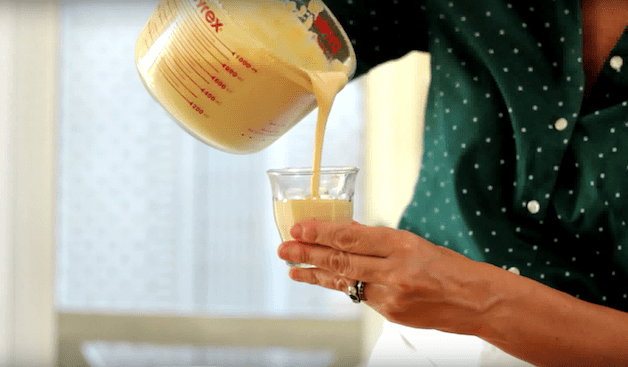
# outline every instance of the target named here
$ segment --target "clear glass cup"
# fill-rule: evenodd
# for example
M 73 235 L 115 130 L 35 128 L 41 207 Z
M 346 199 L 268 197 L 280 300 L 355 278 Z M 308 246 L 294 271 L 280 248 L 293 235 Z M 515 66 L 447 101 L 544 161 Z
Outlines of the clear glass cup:
M 290 234 L 290 230 L 295 223 L 310 220 L 326 222 L 353 223 L 353 199 L 355 191 L 355 185 L 358 169 L 354 167 L 323 167 L 317 175 L 311 168 L 294 168 L 274 169 L 267 172 L 270 179 L 273 201 L 274 217 L 283 242 L 293 240 Z M 318 196 L 314 197 L 312 193 L 312 185 L 318 180 Z M 312 265 L 287 262 L 290 267 L 310 267 Z

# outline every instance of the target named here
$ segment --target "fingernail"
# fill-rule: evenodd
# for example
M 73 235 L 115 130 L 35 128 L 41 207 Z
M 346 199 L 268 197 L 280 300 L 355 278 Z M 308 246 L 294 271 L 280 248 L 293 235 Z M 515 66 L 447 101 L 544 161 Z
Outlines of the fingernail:
M 278 254 L 281 259 L 288 261 L 293 261 L 296 254 L 298 250 L 296 249 L 294 245 L 282 244 L 279 249 Z
M 292 267 L 294 268 L 290 268 L 289 272 L 289 276 L 292 280 L 296 281 L 300 281 L 301 280 L 300 276 L 300 272 L 298 268 Z
M 298 240 L 302 238 L 303 234 L 303 227 L 299 224 L 295 224 L 292 228 L 290 233 L 293 239 Z
M 288 255 L 289 255 L 288 251 L 287 246 L 282 244 L 282 245 L 279 246 L 278 251 L 278 255 L 280 258 L 285 260 Z

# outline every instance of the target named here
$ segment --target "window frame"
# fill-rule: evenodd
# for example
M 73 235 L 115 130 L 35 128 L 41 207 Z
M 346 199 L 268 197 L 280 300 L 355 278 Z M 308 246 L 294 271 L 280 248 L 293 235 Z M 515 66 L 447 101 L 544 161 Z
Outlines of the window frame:
M 56 123 L 56 54 L 58 3 L 50 1 L 33 3 L 8 0 L 0 9 L 0 44 L 5 51 L 0 59 L 0 165 L 0 280 L 0 365 L 52 365 L 56 357 L 56 318 L 54 292 L 55 209 Z

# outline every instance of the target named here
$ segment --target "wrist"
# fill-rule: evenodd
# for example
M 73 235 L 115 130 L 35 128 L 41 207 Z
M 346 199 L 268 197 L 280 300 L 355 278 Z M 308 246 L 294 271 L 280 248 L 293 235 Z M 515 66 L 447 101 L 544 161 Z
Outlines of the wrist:
M 446 267 L 458 269 L 455 274 L 449 274 L 451 284 L 455 285 L 456 292 L 449 292 L 453 296 L 448 301 L 458 306 L 452 308 L 452 314 L 445 313 L 444 319 L 449 321 L 439 328 L 442 331 L 477 336 L 485 340 L 502 339 L 505 335 L 512 316 L 517 312 L 514 306 L 519 303 L 518 298 L 523 297 L 521 290 L 526 292 L 524 287 L 519 284 L 524 278 L 502 268 L 484 262 L 470 261 L 467 257 L 456 266 L 451 266 L 451 257 Z M 452 278 L 456 280 L 451 282 Z
M 520 307 L 525 305 L 526 301 L 532 297 L 533 289 L 530 279 L 520 276 L 517 271 L 509 271 L 489 264 L 485 264 L 484 274 L 486 275 L 490 286 L 490 296 L 486 298 L 475 335 L 489 342 L 494 341 L 505 341 L 512 332 L 513 321 L 522 315 Z

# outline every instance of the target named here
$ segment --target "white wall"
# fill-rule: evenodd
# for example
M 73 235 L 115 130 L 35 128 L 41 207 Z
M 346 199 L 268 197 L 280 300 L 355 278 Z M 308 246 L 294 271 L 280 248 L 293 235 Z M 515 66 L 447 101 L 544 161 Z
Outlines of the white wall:
M 406 206 L 410 202 L 418 176 L 421 158 L 425 107 L 430 79 L 430 58 L 428 53 L 412 52 L 401 59 L 387 63 L 376 68 L 367 75 L 366 109 L 367 117 L 365 171 L 369 174 L 366 178 L 366 216 L 368 225 L 379 226 L 396 227 Z M 365 307 L 363 320 L 364 338 L 364 353 L 368 356 L 381 333 L 384 317 Z
M 430 77 L 429 63 L 430 59 L 427 53 L 412 52 L 399 60 L 382 65 L 369 73 L 367 81 L 367 111 L 368 121 L 367 134 L 370 138 L 367 144 L 369 177 L 368 184 L 369 206 L 367 210 L 373 225 L 383 225 L 393 227 L 397 225 L 403 210 L 410 201 L 418 175 L 422 150 L 422 144 L 424 113 Z

